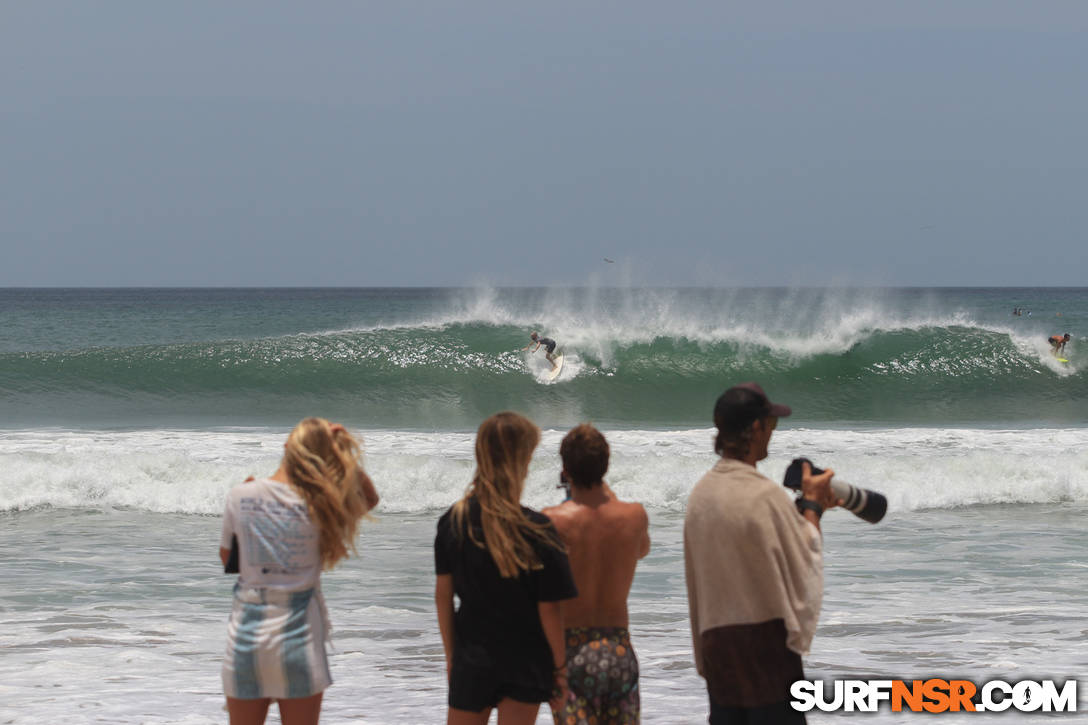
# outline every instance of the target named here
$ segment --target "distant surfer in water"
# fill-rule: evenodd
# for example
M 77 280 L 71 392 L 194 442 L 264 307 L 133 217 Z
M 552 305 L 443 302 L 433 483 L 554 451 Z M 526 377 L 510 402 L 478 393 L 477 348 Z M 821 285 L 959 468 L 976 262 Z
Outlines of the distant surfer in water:
M 1063 353 L 1067 342 L 1069 341 L 1071 337 L 1069 333 L 1065 333 L 1064 336 L 1058 335 L 1054 335 L 1048 338 L 1048 342 L 1052 345 L 1052 353 L 1056 354 Z
M 549 338 L 539 336 L 535 330 L 530 336 L 532 341 L 521 350 L 526 350 L 534 344 L 537 346 L 532 349 L 531 353 L 535 353 L 543 344 L 546 350 L 546 357 L 552 365 L 552 371 L 556 370 L 558 366 L 553 355 L 557 343 L 553 340 Z

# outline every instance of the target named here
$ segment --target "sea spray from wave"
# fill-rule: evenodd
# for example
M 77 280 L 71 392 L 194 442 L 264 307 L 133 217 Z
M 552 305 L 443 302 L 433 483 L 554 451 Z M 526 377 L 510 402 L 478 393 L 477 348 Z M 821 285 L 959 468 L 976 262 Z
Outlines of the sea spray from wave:
M 0 433 L 0 462 L 6 473 L 0 484 L 0 511 L 21 511 L 41 508 L 102 509 L 119 508 L 159 513 L 220 514 L 226 491 L 247 476 L 268 474 L 276 468 L 286 430 L 232 430 L 212 431 L 11 431 Z M 759 467 L 772 478 L 780 481 L 790 458 L 804 455 L 859 485 L 887 494 L 892 518 L 907 511 L 1009 503 L 1027 504 L 1088 502 L 1088 457 L 1083 430 L 884 429 L 864 431 L 783 428 L 778 431 L 772 456 Z M 383 512 L 393 513 L 439 512 L 461 496 L 473 473 L 474 434 L 370 431 L 363 433 L 367 469 L 381 488 Z M 666 431 L 606 430 L 613 451 L 608 481 L 621 497 L 642 502 L 653 509 L 682 511 L 693 483 L 713 464 L 711 429 Z M 525 495 L 527 506 L 542 507 L 558 501 L 559 442 L 565 431 L 547 430 L 534 457 Z M 1058 471 L 1051 463 L 1061 459 Z
M 766 350 L 779 357 L 795 359 L 847 352 L 876 332 L 895 332 L 930 329 L 979 329 L 1005 335 L 1028 350 L 1046 351 L 1045 336 L 1036 333 L 1049 329 L 1043 319 L 1010 318 L 1004 300 L 972 290 L 858 288 L 849 289 L 803 288 L 712 289 L 708 288 L 621 288 L 505 289 L 481 288 L 451 291 L 450 303 L 431 319 L 413 321 L 412 326 L 443 328 L 455 325 L 483 325 L 496 328 L 543 329 L 608 366 L 613 352 L 630 346 L 668 340 Z M 1063 317 L 1060 324 L 1077 323 L 1078 314 Z

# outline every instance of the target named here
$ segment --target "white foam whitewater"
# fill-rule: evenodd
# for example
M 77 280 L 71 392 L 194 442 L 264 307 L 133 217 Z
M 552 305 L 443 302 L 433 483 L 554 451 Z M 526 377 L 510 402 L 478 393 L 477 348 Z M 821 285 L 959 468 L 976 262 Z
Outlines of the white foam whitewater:
M 62 430 L 13 430 L 0 432 L 0 512 L 42 508 L 121 508 L 163 513 L 219 514 L 226 490 L 247 476 L 267 474 L 275 469 L 287 430 L 251 429 L 110 431 Z M 779 481 L 791 457 L 804 455 L 855 484 L 887 494 L 892 512 L 1003 503 L 1088 502 L 1088 428 L 1004 430 L 916 428 L 853 430 L 783 428 L 776 434 L 774 455 L 759 466 L 771 478 Z M 367 467 L 381 490 L 384 510 L 405 513 L 442 510 L 460 495 L 473 474 L 473 433 L 363 430 Z M 608 479 L 620 495 L 662 510 L 681 511 L 692 486 L 713 463 L 712 430 L 606 430 L 613 452 Z M 558 446 L 564 431 L 547 430 L 535 455 L 525 496 L 527 505 L 538 507 L 554 502 L 559 469 Z

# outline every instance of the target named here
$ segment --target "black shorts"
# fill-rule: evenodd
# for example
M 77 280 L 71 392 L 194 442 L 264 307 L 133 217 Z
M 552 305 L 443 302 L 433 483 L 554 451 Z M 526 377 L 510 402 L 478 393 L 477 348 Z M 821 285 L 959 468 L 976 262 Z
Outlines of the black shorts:
M 548 354 L 553 353 L 556 347 L 556 342 L 551 342 L 550 344 L 546 344 L 545 347 Z
M 531 682 L 532 677 L 519 677 L 508 668 L 490 667 L 482 667 L 458 661 L 455 657 L 451 667 L 449 682 L 448 703 L 449 707 L 470 712 L 477 712 L 497 706 L 500 701 L 506 698 L 525 703 L 540 703 L 548 701 L 551 696 L 551 687 L 542 687 L 540 682 Z

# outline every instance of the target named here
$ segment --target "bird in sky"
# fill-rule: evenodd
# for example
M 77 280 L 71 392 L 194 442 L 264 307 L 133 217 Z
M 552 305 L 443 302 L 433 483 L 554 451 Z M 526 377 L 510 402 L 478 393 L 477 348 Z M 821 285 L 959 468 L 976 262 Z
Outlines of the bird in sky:
M 614 260 L 607 258 L 603 258 L 603 261 L 607 263 L 614 263 Z

